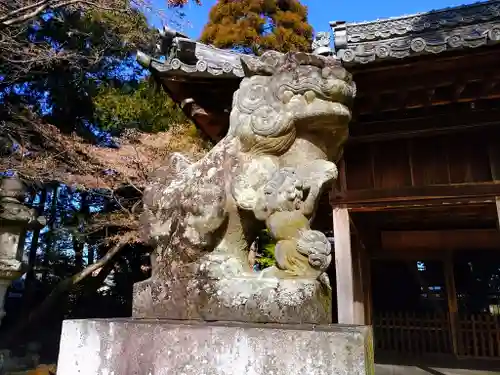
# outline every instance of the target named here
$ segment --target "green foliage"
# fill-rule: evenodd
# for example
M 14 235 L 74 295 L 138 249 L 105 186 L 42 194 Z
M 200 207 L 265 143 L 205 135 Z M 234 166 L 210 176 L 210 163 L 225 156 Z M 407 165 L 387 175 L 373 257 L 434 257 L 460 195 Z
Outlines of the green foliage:
M 94 106 L 93 99 L 101 85 L 119 82 L 121 85 L 143 73 L 143 69 L 135 62 L 132 56 L 138 48 L 150 52 L 153 48 L 155 31 L 147 25 L 146 17 L 142 13 L 132 10 L 128 12 L 109 12 L 98 10 L 80 11 L 68 8 L 61 8 L 52 11 L 50 15 L 37 19 L 37 22 L 24 28 L 22 33 L 12 42 L 14 46 L 20 46 L 17 51 L 0 49 L 0 96 L 6 105 L 29 108 L 37 115 L 58 128 L 64 133 L 74 132 L 87 138 L 93 138 L 88 128 L 88 123 L 94 123 Z M 29 58 L 36 61 L 28 64 L 9 62 L 13 60 L 22 61 Z M 24 50 L 31 51 L 36 58 L 21 55 Z
M 107 37 L 110 42 L 114 38 L 114 51 L 125 53 L 133 52 L 137 49 L 153 54 L 155 53 L 155 44 L 157 32 L 147 24 L 146 16 L 138 10 L 132 10 L 126 13 L 101 11 L 97 9 L 86 14 L 85 19 L 90 27 L 99 28 L 100 35 L 93 35 L 93 39 Z M 94 44 L 98 43 L 95 39 Z
M 171 125 L 176 124 L 180 124 L 188 122 L 187 118 L 179 107 L 161 90 L 154 87 L 147 81 L 141 81 L 135 89 L 129 85 L 125 85 L 121 87 L 113 87 L 109 85 L 103 86 L 99 89 L 98 93 L 94 98 L 97 119 L 101 128 L 108 131 L 116 132 L 128 128 L 134 128 L 146 132 L 156 132 L 168 130 Z
M 242 0 L 238 1 L 228 0 L 219 0 L 215 6 L 211 9 L 208 22 L 203 31 L 201 38 L 202 42 L 208 43 L 220 48 L 232 48 L 241 50 L 246 53 L 260 54 L 267 50 L 276 50 L 281 52 L 296 51 L 310 51 L 312 38 L 312 28 L 307 19 L 307 8 L 296 0 Z
M 261 268 L 265 268 L 275 265 L 274 249 L 275 250 L 276 243 L 270 235 L 269 231 L 267 229 L 261 231 L 259 235 L 259 247 L 261 255 L 256 261 Z

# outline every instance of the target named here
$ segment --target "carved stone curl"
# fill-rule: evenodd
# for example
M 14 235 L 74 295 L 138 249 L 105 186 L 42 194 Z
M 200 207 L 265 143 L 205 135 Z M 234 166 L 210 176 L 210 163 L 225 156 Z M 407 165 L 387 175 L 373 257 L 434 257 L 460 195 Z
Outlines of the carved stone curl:
M 351 116 L 350 106 L 355 95 L 355 86 L 350 75 L 335 58 L 302 53 L 283 54 L 271 51 L 258 58 L 242 56 L 242 66 L 246 76 L 234 95 L 228 134 L 202 159 L 193 163 L 180 154 L 174 154 L 168 164 L 157 172 L 144 195 L 144 236 L 154 247 L 152 278 L 135 286 L 134 315 L 140 317 L 163 317 L 189 319 L 327 323 L 331 320 L 330 291 L 317 280 L 327 284 L 326 270 L 331 262 L 331 246 L 324 234 L 309 228 L 318 200 L 326 185 L 337 177 L 337 168 L 332 161 L 340 156 Z M 250 269 L 247 259 L 251 244 L 258 232 L 265 227 L 277 241 L 275 252 L 276 266 L 257 273 Z

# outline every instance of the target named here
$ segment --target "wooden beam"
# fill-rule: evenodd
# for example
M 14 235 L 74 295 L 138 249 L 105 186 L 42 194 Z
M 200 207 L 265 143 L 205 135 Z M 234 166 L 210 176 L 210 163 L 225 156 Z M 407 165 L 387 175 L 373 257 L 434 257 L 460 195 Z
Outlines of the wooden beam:
M 373 260 L 389 260 L 418 261 L 432 260 L 435 261 L 442 261 L 445 256 L 445 252 L 435 252 L 427 250 L 413 250 L 405 252 L 403 251 L 392 251 L 384 250 L 382 251 L 376 251 L 369 257 Z
M 213 141 L 217 142 L 222 138 L 218 135 L 221 131 L 221 121 L 214 121 L 214 117 L 218 117 L 208 113 L 201 107 L 191 98 L 188 98 L 183 100 L 180 104 L 181 108 L 188 118 L 192 119 L 196 126 L 209 137 Z
M 487 106 L 485 103 L 483 107 L 479 105 L 477 109 L 464 108 L 460 105 L 450 107 L 445 115 L 439 111 L 430 110 L 426 114 L 419 110 L 412 114 L 400 112 L 395 112 L 390 116 L 369 115 L 364 117 L 360 116 L 357 121 L 350 124 L 350 135 L 348 139 L 347 144 L 359 142 L 369 142 L 379 140 L 375 137 L 387 137 L 394 138 L 394 136 L 403 137 L 407 135 L 414 137 L 421 136 L 433 136 L 445 133 L 454 133 L 491 128 L 492 130 L 496 130 L 500 121 L 500 109 L 495 106 Z
M 434 88 L 425 87 L 415 88 L 410 88 L 402 86 L 390 92 L 381 93 L 373 92 L 369 93 L 360 89 L 360 93 L 364 93 L 362 104 L 358 107 L 361 114 L 373 112 L 385 112 L 394 111 L 401 109 L 400 96 L 400 91 L 406 92 L 406 100 L 402 107 L 408 109 L 447 105 L 458 102 L 464 103 L 471 102 L 483 99 L 497 99 L 500 95 L 495 84 L 490 90 L 489 82 L 483 84 L 482 82 L 469 82 L 460 94 L 461 95 L 458 99 L 454 97 L 455 91 L 455 83 L 449 83 L 445 86 L 441 86 Z M 380 95 L 380 101 L 375 108 L 374 104 L 374 100 L 366 99 L 372 95 Z
M 466 205 L 470 207 L 473 206 L 479 206 L 490 205 L 495 202 L 495 198 L 491 197 L 486 197 L 482 198 L 456 198 L 442 199 L 422 200 L 398 202 L 383 202 L 379 204 L 371 203 L 356 203 L 346 204 L 346 205 L 350 212 L 374 212 L 400 210 L 404 209 L 407 210 L 419 210 L 429 208 L 433 208 L 445 206 L 450 207 L 462 206 Z
M 333 197 L 332 205 L 344 204 L 358 204 L 362 203 L 366 204 L 373 203 L 377 204 L 391 202 L 398 202 L 421 201 L 440 199 L 449 199 L 458 198 L 462 199 L 500 196 L 500 184 L 492 182 L 484 183 L 470 183 L 456 184 L 436 185 L 413 187 L 404 187 L 392 189 L 377 189 L 349 190 L 342 196 Z
M 335 255 L 336 279 L 338 316 L 338 323 L 343 324 L 356 324 L 355 306 L 354 293 L 354 280 L 352 252 L 351 245 L 349 211 L 345 208 L 335 207 L 332 214 L 333 220 Z
M 469 71 L 475 69 L 479 66 L 495 66 L 495 62 L 498 62 L 499 51 L 487 48 L 482 50 L 476 49 L 473 54 L 460 54 L 450 55 L 446 54 L 422 56 L 421 59 L 414 60 L 406 59 L 384 64 L 356 64 L 349 68 L 355 79 L 361 77 L 382 76 L 385 72 L 392 74 L 398 71 L 405 71 L 414 74 L 429 72 L 437 70 L 449 72 L 455 70 L 464 71 Z
M 497 214 L 498 219 L 497 221 L 499 230 L 500 228 L 500 197 L 496 197 L 495 199 Z
M 444 249 L 451 250 L 465 250 L 474 249 L 491 250 L 495 251 L 500 249 L 500 232 L 495 229 L 466 229 L 462 230 L 446 230 L 408 231 L 384 231 L 381 233 L 382 247 L 385 251 L 391 251 L 395 252 L 400 251 L 404 252 L 421 251 L 443 252 Z
M 356 120 L 350 123 L 350 137 L 398 131 L 412 131 L 424 129 L 449 128 L 452 129 L 467 125 L 479 125 L 494 122 L 498 123 L 500 119 L 500 103 L 497 101 L 482 101 L 475 104 L 474 109 L 472 109 L 469 103 L 457 103 L 450 105 L 445 108 L 416 109 L 411 111 L 407 110 L 394 111 L 389 113 L 375 114 L 359 115 Z M 358 111 L 355 103 L 354 111 Z
M 380 72 L 377 74 L 363 74 L 354 72 L 353 77 L 357 84 L 360 94 L 364 96 L 364 93 L 385 93 L 399 91 L 401 88 L 414 90 L 424 88 L 456 85 L 458 79 L 463 84 L 482 81 L 489 82 L 494 81 L 500 77 L 497 67 L 498 56 L 489 56 L 483 63 L 480 70 L 476 64 L 469 65 L 469 70 L 463 69 L 467 66 L 457 66 L 457 61 L 449 61 L 445 63 L 436 64 L 432 66 L 428 64 L 415 64 L 412 70 L 409 66 L 392 67 L 384 72 Z
M 405 104 L 405 108 L 400 106 L 398 97 L 396 93 L 394 93 L 392 98 L 387 98 L 384 102 L 380 102 L 376 107 L 370 107 L 366 105 L 371 102 L 364 100 L 365 106 L 359 106 L 359 115 L 382 114 L 394 112 L 403 109 L 408 111 L 425 108 L 429 109 L 433 107 L 438 107 L 455 104 L 456 102 L 461 103 L 470 103 L 471 107 L 476 101 L 483 100 L 498 100 L 500 97 L 500 92 L 493 92 L 487 95 L 483 96 L 479 94 L 461 98 L 457 102 L 452 98 L 438 98 L 434 97 L 430 103 L 425 90 L 424 89 L 420 95 L 416 96 L 416 94 L 408 96 L 409 102 Z
M 459 101 L 472 101 L 482 98 L 495 98 L 500 93 L 495 86 L 500 77 L 497 70 L 498 51 L 488 56 L 481 56 L 457 58 L 448 60 L 439 58 L 428 63 L 417 61 L 412 64 L 403 64 L 395 66 L 388 66 L 374 74 L 372 69 L 365 67 L 363 71 L 353 72 L 358 89 L 358 97 L 364 104 L 359 107 L 357 111 L 363 113 L 400 109 L 401 92 L 410 92 L 415 93 L 420 90 L 435 89 L 435 95 L 431 98 L 432 105 L 438 105 L 447 104 Z M 418 105 L 424 108 L 429 97 L 418 95 L 421 99 L 415 98 L 409 100 L 410 106 Z M 376 107 L 371 106 L 372 98 L 384 97 L 383 104 Z M 476 57 L 482 62 L 476 62 Z M 476 68 L 481 65 L 481 69 Z
M 363 143 L 385 141 L 400 139 L 411 139 L 425 137 L 430 137 L 439 136 L 445 134 L 461 133 L 462 132 L 481 129 L 498 127 L 500 120 L 495 121 L 491 121 L 480 123 L 471 123 L 466 125 L 462 125 L 443 127 L 409 130 L 384 131 L 380 133 L 363 135 L 353 136 L 348 139 L 347 144 Z M 418 120 L 421 124 L 425 123 L 425 120 Z

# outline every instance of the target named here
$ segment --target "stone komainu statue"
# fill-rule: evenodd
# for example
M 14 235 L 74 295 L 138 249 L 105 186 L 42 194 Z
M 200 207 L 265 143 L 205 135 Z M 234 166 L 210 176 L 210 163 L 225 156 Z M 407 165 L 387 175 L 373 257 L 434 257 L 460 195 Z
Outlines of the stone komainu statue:
M 134 314 L 141 317 L 141 311 L 157 311 L 153 315 L 164 316 L 163 309 L 170 309 L 169 317 L 237 320 L 236 312 L 258 310 L 262 320 L 281 321 L 285 310 L 297 307 L 309 299 L 318 300 L 318 279 L 326 283 L 325 271 L 331 262 L 331 245 L 323 233 L 311 229 L 309 224 L 314 215 L 318 200 L 325 186 L 338 176 L 333 161 L 340 157 L 342 145 L 348 134 L 348 123 L 351 117 L 350 106 L 355 95 L 355 86 L 350 75 L 335 58 L 295 52 L 284 54 L 271 51 L 259 57 L 241 56 L 245 77 L 234 95 L 228 134 L 203 158 L 195 163 L 180 154 L 173 154 L 167 165 L 158 170 L 144 194 L 144 237 L 154 248 L 151 279 L 135 285 Z M 275 251 L 276 265 L 258 273 L 252 272 L 247 261 L 248 251 L 258 232 L 266 227 L 277 242 Z M 311 303 L 311 321 L 329 313 L 320 304 Z M 184 312 L 175 313 L 169 303 L 177 300 Z M 189 299 L 197 299 L 196 307 L 189 303 Z M 293 293 L 302 297 L 289 297 Z

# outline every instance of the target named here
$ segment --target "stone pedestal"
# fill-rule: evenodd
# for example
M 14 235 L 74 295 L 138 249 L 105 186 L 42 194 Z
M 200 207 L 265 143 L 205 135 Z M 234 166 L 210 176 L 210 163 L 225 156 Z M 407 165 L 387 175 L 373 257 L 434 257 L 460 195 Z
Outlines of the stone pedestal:
M 64 322 L 57 371 L 57 375 L 131 375 L 135 374 L 148 375 L 298 375 L 374 375 L 371 327 L 360 326 L 323 326 L 228 323 L 202 323 L 133 319 L 113 319 L 109 320 L 69 320 Z
M 0 268 L 0 326 L 2 321 L 6 313 L 4 309 L 5 301 L 7 297 L 7 291 L 13 280 L 15 280 L 22 276 L 22 271 L 1 270 Z
M 328 324 L 332 323 L 331 298 L 331 290 L 314 279 L 290 279 L 247 277 L 235 277 L 224 279 L 212 279 L 205 277 L 194 276 L 187 278 L 173 277 L 169 280 L 149 279 L 134 285 L 133 304 L 133 318 L 156 318 L 182 320 L 221 321 L 234 321 L 258 323 L 315 324 Z
M 5 315 L 4 307 L 7 290 L 11 283 L 11 279 L 9 278 L 1 278 L 1 275 L 0 278 L 0 324 Z

